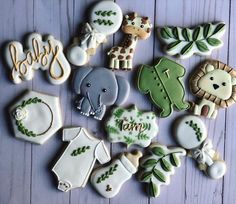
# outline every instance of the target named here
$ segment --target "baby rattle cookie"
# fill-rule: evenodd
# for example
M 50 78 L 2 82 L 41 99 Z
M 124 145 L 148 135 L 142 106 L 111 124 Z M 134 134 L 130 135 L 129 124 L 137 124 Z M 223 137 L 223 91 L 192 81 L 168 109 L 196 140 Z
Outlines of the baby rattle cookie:
M 112 71 L 102 67 L 95 68 L 87 67 L 81 67 L 77 72 L 74 81 L 74 90 L 78 95 L 78 99 L 76 102 L 76 107 L 82 115 L 90 116 L 98 120 L 102 119 L 104 115 L 106 110 L 106 106 L 110 106 L 114 104 L 119 105 L 124 103 L 128 97 L 130 88 L 128 81 L 124 78 L 120 76 L 116 76 Z
M 112 1 L 100 1 L 93 7 L 90 13 L 89 21 L 83 27 L 79 37 L 75 38 L 73 43 L 68 49 L 67 53 L 67 57 L 71 64 L 78 66 L 85 65 L 89 60 L 91 56 L 95 54 L 98 46 L 102 43 L 106 42 L 106 36 L 113 34 L 118 30 L 121 25 L 123 16 L 121 9 L 117 4 Z
M 119 107 L 112 110 L 111 116 L 106 123 L 105 128 L 108 135 L 108 140 L 113 143 L 120 142 L 124 143 L 128 146 L 135 144 L 145 147 L 149 146 L 152 138 L 156 136 L 158 132 L 158 129 L 155 112 L 145 112 L 138 110 L 136 106 L 132 106 L 132 107 L 127 109 Z
M 197 26 L 191 29 L 190 28 L 170 27 L 166 26 L 159 29 L 159 35 L 162 41 L 167 45 L 165 50 L 167 54 L 172 56 L 175 55 L 183 59 L 190 57 L 194 54 L 203 55 L 203 56 L 210 55 L 214 49 L 219 48 L 223 46 L 223 41 L 219 39 L 224 35 L 225 29 L 225 22 L 220 22 L 215 24 L 209 23 L 202 25 Z
M 216 118 L 218 108 L 226 108 L 234 104 L 236 100 L 236 71 L 232 68 L 221 62 L 216 60 L 207 60 L 199 66 L 195 72 L 190 79 L 190 89 L 194 95 L 202 99 L 200 103 L 194 105 L 194 114 L 206 116 L 208 118 Z
M 107 163 L 106 162 L 110 161 L 110 156 L 108 150 L 104 144 L 103 140 L 96 138 L 88 132 L 85 128 L 79 127 L 73 128 L 67 128 L 63 130 L 63 141 L 68 141 L 69 144 L 59 159 L 54 166 L 52 170 L 56 175 L 58 179 L 58 189 L 62 191 L 66 192 L 72 189 L 80 187 L 85 187 L 90 175 L 94 165 L 97 159 L 101 164 Z
M 110 58 L 109 68 L 114 69 L 122 69 L 131 70 L 133 66 L 132 64 L 135 48 L 138 41 L 140 39 L 144 40 L 150 37 L 152 25 L 148 17 L 141 17 L 136 13 L 132 13 L 130 14 L 125 16 L 124 20 L 122 24 L 122 31 L 126 34 L 125 36 L 125 40 L 118 46 L 113 47 L 108 53 L 108 55 Z
M 63 52 L 63 46 L 61 42 L 57 40 L 51 35 L 46 35 L 43 40 L 43 36 L 37 33 L 31 33 L 27 38 L 25 48 L 20 42 L 14 41 L 7 44 L 5 51 L 5 57 L 7 65 L 11 68 L 11 78 L 14 83 L 18 84 L 23 81 L 30 80 L 34 77 L 34 72 L 39 69 L 43 70 L 48 70 L 47 74 L 49 81 L 53 84 L 61 84 L 65 82 L 68 78 L 71 72 L 71 68 Z
M 170 181 L 170 176 L 174 174 L 175 173 L 175 169 L 176 167 L 180 167 L 181 163 L 180 162 L 180 157 L 186 155 L 186 151 L 183 149 L 178 147 L 168 148 L 165 146 L 158 143 L 154 143 L 149 146 L 150 155 L 147 156 L 141 159 L 140 164 L 141 168 L 140 171 L 139 180 L 148 184 L 148 188 L 149 194 L 152 197 L 158 197 L 160 194 L 160 187 L 163 185 L 169 185 Z
M 10 118 L 12 122 L 14 132 L 16 137 L 27 141 L 39 144 L 43 144 L 45 142 L 55 134 L 62 126 L 62 119 L 59 98 L 55 96 L 48 95 L 32 91 L 29 91 L 21 97 L 10 109 Z
M 204 171 L 210 178 L 215 179 L 220 179 L 225 175 L 226 171 L 226 165 L 224 161 L 220 159 L 219 155 L 213 148 L 211 139 L 207 139 L 207 131 L 205 125 L 199 117 L 191 115 L 187 115 L 177 120 L 175 130 L 176 130 L 175 135 L 176 140 L 179 144 L 181 146 L 189 151 L 189 153 L 197 162 L 200 170 Z
M 168 117 L 173 111 L 173 105 L 180 111 L 185 110 L 189 108 L 189 104 L 184 101 L 185 91 L 182 79 L 185 73 L 185 70 L 183 66 L 167 58 L 163 57 L 158 60 L 157 64 L 153 66 L 144 65 L 140 68 L 138 78 L 138 88 L 141 92 L 150 96 L 151 100 L 157 107 L 161 109 L 160 117 Z
M 139 151 L 137 151 L 133 153 L 123 153 L 120 157 L 120 158 L 115 160 L 108 166 L 100 168 L 94 171 L 91 176 L 91 182 L 94 188 L 103 196 L 107 198 L 111 198 L 118 194 L 121 188 L 126 181 L 130 179 L 133 174 L 136 173 L 139 163 L 139 158 L 142 157 L 142 153 Z

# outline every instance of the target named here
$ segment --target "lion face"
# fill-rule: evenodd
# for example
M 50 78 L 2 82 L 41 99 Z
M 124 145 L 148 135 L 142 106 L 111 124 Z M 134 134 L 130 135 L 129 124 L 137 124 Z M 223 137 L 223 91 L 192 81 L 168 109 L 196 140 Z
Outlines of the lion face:
M 220 69 L 214 69 L 214 66 L 209 64 L 206 68 L 207 73 L 200 79 L 198 83 L 199 87 L 200 88 L 208 93 L 209 93 L 223 100 L 226 100 L 230 98 L 232 94 L 232 86 L 235 85 L 236 81 L 236 79 L 232 77 L 229 73 Z

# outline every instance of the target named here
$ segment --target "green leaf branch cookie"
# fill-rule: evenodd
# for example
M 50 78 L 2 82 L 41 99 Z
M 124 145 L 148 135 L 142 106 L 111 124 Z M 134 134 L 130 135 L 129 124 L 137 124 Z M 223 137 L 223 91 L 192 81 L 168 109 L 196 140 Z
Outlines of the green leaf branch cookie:
M 151 143 L 151 139 L 155 137 L 157 135 L 158 131 L 158 127 L 156 121 L 156 117 L 155 113 L 151 112 L 144 112 L 137 109 L 138 108 L 134 106 L 132 107 L 127 109 L 119 107 L 113 109 L 111 117 L 108 120 L 105 126 L 106 132 L 107 132 L 109 141 L 113 143 L 120 142 L 127 144 L 128 147 L 133 144 L 135 144 L 139 145 L 143 147 L 146 147 Z
M 142 167 L 140 171 L 139 180 L 142 182 L 148 183 L 149 195 L 152 197 L 158 197 L 160 193 L 160 186 L 163 185 L 168 185 L 170 182 L 170 176 L 174 174 L 175 173 L 175 169 L 176 167 L 180 167 L 181 163 L 180 162 L 180 156 L 184 156 L 186 155 L 186 151 L 184 149 L 180 148 L 170 148 L 170 149 L 163 145 L 161 145 L 157 143 L 153 143 L 150 147 L 149 149 L 150 151 L 150 155 L 146 156 L 145 158 L 141 159 L 140 165 Z
M 149 95 L 152 102 L 161 110 L 160 117 L 168 117 L 173 111 L 173 105 L 180 111 L 188 109 L 189 105 L 184 99 L 185 94 L 185 90 L 183 85 L 182 78 L 185 74 L 185 70 L 183 66 L 167 58 L 163 57 L 158 60 L 158 62 L 153 66 L 144 65 L 139 69 L 138 82 L 138 89 L 143 93 Z
M 202 25 L 197 26 L 191 29 L 190 28 L 170 27 L 166 26 L 159 29 L 159 35 L 161 39 L 166 45 L 166 53 L 171 56 L 176 55 L 182 59 L 190 57 L 194 54 L 205 55 L 210 55 L 213 50 L 222 46 L 223 42 L 220 39 L 223 35 L 225 31 L 225 22 L 220 22 L 215 24 L 209 23 Z

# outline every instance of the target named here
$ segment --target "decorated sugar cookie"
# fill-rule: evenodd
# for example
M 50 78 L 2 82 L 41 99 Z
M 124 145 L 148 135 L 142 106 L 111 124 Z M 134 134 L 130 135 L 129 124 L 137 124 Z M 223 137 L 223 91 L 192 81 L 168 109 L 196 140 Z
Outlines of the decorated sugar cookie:
M 179 57 L 183 59 L 190 57 L 194 54 L 203 55 L 210 55 L 213 50 L 222 46 L 223 46 L 223 41 L 220 39 L 223 35 L 225 31 L 225 22 L 220 22 L 215 24 L 211 23 L 206 24 L 197 26 L 191 29 L 190 28 L 170 27 L 164 27 L 159 29 L 159 35 L 161 39 L 166 45 L 166 53 L 172 56 L 174 55 Z
M 185 70 L 183 66 L 167 58 L 163 57 L 158 60 L 157 64 L 153 66 L 144 65 L 140 68 L 138 78 L 138 88 L 141 92 L 150 96 L 151 100 L 157 107 L 161 109 L 160 117 L 168 117 L 173 111 L 173 105 L 180 111 L 185 110 L 189 108 L 189 104 L 184 100 L 185 91 L 182 79 L 185 73 Z
M 151 32 L 152 25 L 148 17 L 141 17 L 136 13 L 132 13 L 130 14 L 125 16 L 122 26 L 122 31 L 126 34 L 125 36 L 125 40 L 118 46 L 113 47 L 108 53 L 108 54 L 110 58 L 109 68 L 114 69 L 122 69 L 131 70 L 133 66 L 132 64 L 134 52 L 136 47 L 136 45 L 139 39 L 143 39 L 144 40 L 148 38 L 150 36 Z
M 98 46 L 102 43 L 106 42 L 106 37 L 114 33 L 118 30 L 121 25 L 122 21 L 122 12 L 120 8 L 117 4 L 112 1 L 106 1 L 99 1 L 92 9 L 90 13 L 89 22 L 87 22 L 81 30 L 82 30 L 79 37 L 75 38 L 73 44 L 69 48 L 67 52 L 67 57 L 70 62 L 74 65 L 79 66 L 85 65 L 89 60 L 91 56 L 95 54 Z
M 97 159 L 102 165 L 110 160 L 110 156 L 108 150 L 104 144 L 103 140 L 96 138 L 92 135 L 85 129 L 81 127 L 76 127 L 74 128 L 67 128 L 63 130 L 63 141 L 69 142 L 69 144 L 59 159 L 54 166 L 52 170 L 56 175 L 58 180 L 58 189 L 62 191 L 66 192 L 72 189 L 80 187 L 85 187 L 90 175 L 94 165 Z
M 199 117 L 191 115 L 187 115 L 177 120 L 176 125 L 176 135 L 175 133 L 176 141 L 184 148 L 189 150 L 190 154 L 197 162 L 199 166 L 199 169 L 204 171 L 210 178 L 215 179 L 220 179 L 225 175 L 226 171 L 226 165 L 224 161 L 220 159 L 219 155 L 213 148 L 211 140 L 207 138 L 207 131 L 205 125 Z
M 156 116 L 155 113 L 151 112 L 143 112 L 139 110 L 134 106 L 132 108 L 126 109 L 119 107 L 115 108 L 112 112 L 111 116 L 108 120 L 105 126 L 106 132 L 108 133 L 108 137 L 109 141 L 113 143 L 120 142 L 127 144 L 128 147 L 133 144 L 135 144 L 139 145 L 143 147 L 147 147 L 151 142 L 151 139 L 155 137 L 156 136 L 158 132 L 158 128 L 156 120 Z
M 142 168 L 140 171 L 139 180 L 148 184 L 148 191 L 150 196 L 153 197 L 158 197 L 160 194 L 160 187 L 163 185 L 169 185 L 170 181 L 170 176 L 174 174 L 175 172 L 175 168 L 180 167 L 181 163 L 180 162 L 180 157 L 186 155 L 186 151 L 184 149 L 176 147 L 177 148 L 168 148 L 165 146 L 158 143 L 154 143 L 149 146 L 150 155 L 147 156 L 141 159 L 140 164 Z
M 71 70 L 70 66 L 63 52 L 63 46 L 61 42 L 57 40 L 52 36 L 48 35 L 43 38 L 41 34 L 35 33 L 31 33 L 27 38 L 25 48 L 20 42 L 14 41 L 7 44 L 5 51 L 5 58 L 7 63 L 11 70 L 11 77 L 14 83 L 18 84 L 23 81 L 30 80 L 34 77 L 34 72 L 39 69 L 43 70 L 47 70 L 47 74 L 49 81 L 53 84 L 60 84 L 66 81 L 70 74 Z
M 19 99 L 10 109 L 10 117 L 12 121 L 13 127 L 14 132 L 16 137 L 20 139 L 39 144 L 43 144 L 45 142 L 56 133 L 58 129 L 62 128 L 62 119 L 59 98 L 55 96 L 52 96 L 32 91 L 29 91 Z
M 194 114 L 206 116 L 208 118 L 214 118 L 217 116 L 217 112 L 218 108 L 226 108 L 234 104 L 236 100 L 236 71 L 230 67 L 223 63 L 215 60 L 207 60 L 198 67 L 196 71 L 192 76 L 190 80 L 190 88 L 193 94 L 202 99 L 199 104 L 194 104 Z
M 96 68 L 86 67 L 81 67 L 77 72 L 74 81 L 74 90 L 78 95 L 78 99 L 76 102 L 76 107 L 81 114 L 86 116 L 90 116 L 98 120 L 102 119 L 104 115 L 106 110 L 106 106 L 109 106 L 114 104 L 119 105 L 124 103 L 128 97 L 130 88 L 129 84 L 127 80 L 120 76 L 116 76 L 112 71 L 105 68 L 100 67 Z
M 107 198 L 111 198 L 118 194 L 122 186 L 125 182 L 131 178 L 132 174 L 136 173 L 139 163 L 139 159 L 142 155 L 141 151 L 137 151 L 133 153 L 123 153 L 120 157 L 120 158 L 113 161 L 109 166 L 103 167 L 94 171 L 91 176 L 91 182 L 95 189 L 103 196 Z

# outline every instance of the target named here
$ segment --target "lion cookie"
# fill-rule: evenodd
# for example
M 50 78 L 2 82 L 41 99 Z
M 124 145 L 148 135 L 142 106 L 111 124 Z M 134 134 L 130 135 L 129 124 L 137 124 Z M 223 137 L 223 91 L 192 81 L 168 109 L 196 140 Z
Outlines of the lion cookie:
M 223 41 L 219 39 L 222 37 L 225 32 L 225 22 L 220 22 L 215 24 L 211 23 L 204 24 L 191 29 L 190 28 L 170 27 L 164 27 L 159 29 L 159 35 L 162 41 L 167 45 L 165 50 L 167 54 L 173 56 L 177 56 L 183 59 L 190 57 L 194 54 L 203 55 L 203 56 L 210 55 L 214 49 L 219 48 L 223 46 Z
M 67 53 L 67 57 L 70 62 L 74 65 L 79 66 L 85 65 L 89 60 L 91 56 L 95 54 L 98 46 L 102 43 L 106 42 L 106 37 L 116 32 L 120 28 L 122 21 L 122 13 L 121 9 L 117 4 L 112 1 L 106 1 L 98 1 L 92 9 L 90 13 L 89 22 L 87 22 L 81 30 L 80 36 L 74 39 L 73 44 L 68 48 Z
M 158 131 L 158 127 L 156 119 L 156 116 L 154 112 L 144 112 L 137 109 L 138 108 L 134 106 L 127 109 L 119 107 L 112 110 L 111 116 L 106 123 L 105 128 L 108 135 L 108 140 L 113 143 L 120 142 L 125 143 L 128 147 L 131 145 L 136 144 L 143 147 L 146 147 L 150 145 L 152 139 L 157 135 Z
M 190 154 L 197 162 L 200 170 L 204 171 L 210 178 L 215 179 L 220 179 L 225 175 L 226 171 L 226 165 L 224 161 L 219 158 L 219 154 L 213 149 L 212 143 L 210 139 L 207 139 L 207 131 L 205 125 L 199 117 L 190 115 L 188 115 L 181 118 L 176 122 L 175 127 L 175 137 L 177 142 L 184 148 L 188 150 Z
M 193 75 L 190 80 L 190 88 L 193 94 L 202 99 L 200 103 L 194 105 L 194 114 L 206 116 L 208 118 L 214 118 L 217 116 L 217 112 L 218 108 L 226 108 L 234 104 L 236 100 L 236 71 L 230 67 L 223 63 L 215 60 L 207 60 L 197 68 L 196 72 Z
M 131 70 L 133 66 L 132 63 L 134 53 L 136 45 L 139 39 L 143 39 L 144 40 L 150 37 L 152 25 L 148 17 L 141 17 L 136 13 L 132 13 L 130 14 L 125 16 L 122 26 L 122 31 L 126 34 L 125 39 L 120 45 L 121 46 L 116 46 L 111 49 L 108 53 L 109 58 L 110 56 L 110 61 L 109 68 L 114 69 L 120 69 Z
M 61 84 L 67 80 L 71 72 L 71 68 L 63 52 L 63 46 L 61 42 L 57 40 L 51 35 L 44 36 L 44 39 L 41 34 L 35 33 L 31 33 L 27 38 L 25 48 L 20 42 L 14 41 L 7 44 L 5 51 L 5 58 L 7 63 L 11 70 L 11 78 L 15 84 L 19 84 L 23 81 L 30 80 L 34 77 L 34 72 L 39 69 L 43 70 L 47 70 L 47 74 L 49 81 L 53 84 Z
M 173 111 L 173 105 L 180 111 L 185 110 L 189 108 L 189 104 L 184 100 L 185 92 L 184 86 L 181 78 L 185 75 L 185 70 L 183 66 L 167 58 L 163 57 L 158 60 L 157 65 L 151 66 L 144 65 L 139 69 L 138 82 L 138 88 L 141 92 L 150 96 L 151 100 L 157 107 L 161 109 L 160 117 L 168 117 Z
M 119 105 L 124 103 L 128 97 L 130 88 L 128 81 L 124 78 L 120 76 L 116 76 L 112 71 L 102 67 L 95 68 L 87 67 L 81 67 L 77 72 L 74 81 L 74 90 L 78 95 L 78 99 L 76 102 L 76 107 L 82 115 L 90 116 L 98 120 L 102 119 L 104 115 L 106 110 L 106 106 L 110 106 L 114 104 Z

